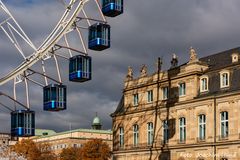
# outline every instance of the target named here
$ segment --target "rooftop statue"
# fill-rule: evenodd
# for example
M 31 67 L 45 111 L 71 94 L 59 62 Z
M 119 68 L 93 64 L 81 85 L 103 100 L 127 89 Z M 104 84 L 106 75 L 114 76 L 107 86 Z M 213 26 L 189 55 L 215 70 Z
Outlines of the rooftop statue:
M 133 71 L 132 67 L 128 66 L 128 72 L 126 76 L 126 80 L 132 80 L 133 78 Z
M 140 73 L 140 77 L 144 77 L 147 76 L 147 69 L 146 65 L 143 65 L 141 68 Z
M 190 49 L 190 58 L 189 63 L 198 61 L 197 54 L 195 50 L 194 50 L 192 46 Z

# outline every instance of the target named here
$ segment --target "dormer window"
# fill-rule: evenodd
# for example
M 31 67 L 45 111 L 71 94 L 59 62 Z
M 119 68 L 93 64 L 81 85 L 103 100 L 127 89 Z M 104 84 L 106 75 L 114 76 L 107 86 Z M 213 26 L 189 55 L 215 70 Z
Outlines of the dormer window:
M 204 92 L 208 91 L 208 77 L 206 76 L 204 76 L 200 78 L 200 92 Z
M 229 74 L 230 76 L 229 71 L 223 71 L 221 72 L 220 73 L 220 88 L 229 87 Z
M 238 62 L 239 57 L 238 53 L 234 53 L 230 56 L 232 56 L 232 63 Z

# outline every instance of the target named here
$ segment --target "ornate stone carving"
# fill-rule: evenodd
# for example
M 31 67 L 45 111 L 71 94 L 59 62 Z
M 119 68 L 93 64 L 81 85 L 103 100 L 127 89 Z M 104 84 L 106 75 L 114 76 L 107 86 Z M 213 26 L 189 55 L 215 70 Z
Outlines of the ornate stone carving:
M 132 67 L 129 66 L 128 68 L 128 72 L 126 76 L 126 80 L 128 81 L 133 79 L 133 71 Z
M 193 47 L 190 48 L 190 51 L 189 55 L 190 53 L 190 58 L 189 63 L 196 62 L 198 61 L 197 54 L 195 50 L 194 51 Z
M 140 77 L 144 77 L 147 76 L 147 69 L 146 65 L 143 65 L 141 68 L 140 73 Z

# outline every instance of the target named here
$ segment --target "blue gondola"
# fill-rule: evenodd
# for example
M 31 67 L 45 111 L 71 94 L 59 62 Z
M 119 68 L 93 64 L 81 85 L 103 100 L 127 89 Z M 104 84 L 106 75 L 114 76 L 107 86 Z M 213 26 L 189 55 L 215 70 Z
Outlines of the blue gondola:
M 11 112 L 11 134 L 12 136 L 21 137 L 34 136 L 35 134 L 35 112 L 30 110 L 16 110 Z
M 66 86 L 64 85 L 55 84 L 51 84 L 49 85 L 44 87 L 43 90 L 43 98 L 44 110 L 47 111 L 56 111 L 65 110 L 66 108 Z
M 76 55 L 78 56 L 71 57 L 69 60 L 69 80 L 75 82 L 82 82 L 86 81 L 91 80 L 91 69 L 92 71 L 91 64 L 91 57 L 82 55 Z
M 93 50 L 100 51 L 106 49 L 110 47 L 110 25 L 101 23 L 97 23 L 95 24 L 90 26 L 89 29 L 88 44 L 88 48 Z
M 102 11 L 104 15 L 110 17 L 114 17 L 119 15 L 123 13 L 123 0 L 102 0 Z

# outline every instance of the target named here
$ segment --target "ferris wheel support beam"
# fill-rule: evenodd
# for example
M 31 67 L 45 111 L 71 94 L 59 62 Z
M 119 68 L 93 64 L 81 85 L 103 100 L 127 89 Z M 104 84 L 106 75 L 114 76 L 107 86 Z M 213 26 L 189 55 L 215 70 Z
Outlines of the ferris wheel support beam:
M 27 69 L 32 72 L 42 76 L 46 78 L 47 79 L 49 79 L 59 84 L 62 82 L 56 80 L 56 79 L 50 77 L 45 74 L 38 72 L 29 68 Z M 48 84 L 49 83 L 45 84 L 48 85 Z
M 20 102 L 16 100 L 12 97 L 2 92 L 0 92 L 0 96 L 3 96 L 10 99 L 11 100 L 15 102 L 21 106 L 28 110 L 29 108 Z
M 0 105 L 12 112 L 13 111 L 15 111 L 11 109 L 11 108 L 0 102 Z
M 80 12 L 82 9 L 84 5 L 88 0 L 79 0 L 79 2 L 76 8 L 73 12 L 69 19 L 67 20 L 69 13 L 72 7 L 67 9 L 67 10 L 61 19 L 58 24 L 59 24 L 50 35 L 43 43 L 40 48 L 25 60 L 21 65 L 16 68 L 11 72 L 4 77 L 0 79 L 0 85 L 2 85 L 6 83 L 17 76 L 17 75 L 21 74 L 30 67 L 40 60 L 41 60 L 44 55 L 50 51 L 53 46 L 57 43 L 72 26 L 77 16 Z M 78 0 L 73 0 L 69 3 L 71 4 L 75 4 L 77 1 Z M 1 0 L 0 3 L 2 3 Z M 62 23 L 65 22 L 67 23 Z
M 76 49 L 72 48 L 68 46 L 64 46 L 56 44 L 55 46 L 59 47 L 60 48 L 58 49 L 63 48 L 74 51 L 79 53 L 84 54 L 86 55 L 87 53 L 80 51 Z M 55 52 L 54 54 L 56 54 Z

